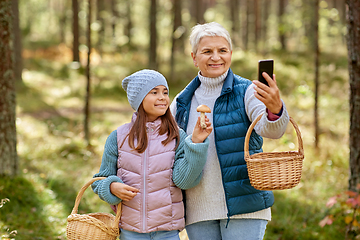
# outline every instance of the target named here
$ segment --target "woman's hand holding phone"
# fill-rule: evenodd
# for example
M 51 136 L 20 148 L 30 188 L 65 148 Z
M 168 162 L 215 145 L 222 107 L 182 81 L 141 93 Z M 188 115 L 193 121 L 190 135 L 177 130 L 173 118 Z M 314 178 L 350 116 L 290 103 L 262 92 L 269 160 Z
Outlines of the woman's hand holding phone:
M 272 78 L 265 72 L 263 72 L 262 75 L 267 82 L 269 86 L 266 85 L 257 80 L 252 81 L 255 85 L 254 90 L 255 90 L 254 94 L 256 98 L 263 102 L 269 111 L 275 114 L 277 114 L 281 111 L 282 107 L 282 104 L 280 96 L 280 92 L 277 86 L 275 74 L 273 74 Z

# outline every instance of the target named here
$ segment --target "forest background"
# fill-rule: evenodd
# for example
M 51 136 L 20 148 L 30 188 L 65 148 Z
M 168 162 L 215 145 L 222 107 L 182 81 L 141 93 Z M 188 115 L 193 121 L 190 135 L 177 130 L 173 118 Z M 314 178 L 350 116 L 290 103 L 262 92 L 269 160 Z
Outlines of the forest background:
M 0 177 L 0 235 L 2 239 L 65 239 L 66 219 L 73 207 L 77 192 L 99 169 L 105 139 L 118 126 L 129 121 L 132 113 L 120 84 L 125 76 L 144 68 L 157 69 L 168 78 L 172 99 L 199 71 L 193 66 L 188 38 L 191 27 L 198 23 L 217 21 L 230 31 L 234 42 L 232 68 L 235 73 L 252 80 L 257 78 L 257 62 L 261 59 L 274 59 L 278 85 L 290 114 L 299 125 L 304 143 L 305 157 L 301 182 L 296 188 L 275 192 L 275 204 L 272 209 L 273 219 L 268 225 L 265 239 L 334 239 L 355 238 L 359 233 L 357 205 L 345 204 L 358 196 L 347 192 L 349 177 L 349 80 L 346 40 L 346 13 L 344 0 L 197 0 L 106 0 L 102 1 L 88 0 L 18 0 L 19 29 L 14 24 L 15 46 L 14 51 L 20 51 L 21 58 L 15 56 L 16 94 L 16 118 L 18 169 L 16 175 Z M 278 151 L 297 150 L 298 144 L 294 129 L 289 125 L 287 132 L 280 140 L 265 140 L 264 151 Z M 110 208 L 89 189 L 81 200 L 79 213 L 111 212 Z M 181 234 L 182 240 L 187 239 L 185 230 Z

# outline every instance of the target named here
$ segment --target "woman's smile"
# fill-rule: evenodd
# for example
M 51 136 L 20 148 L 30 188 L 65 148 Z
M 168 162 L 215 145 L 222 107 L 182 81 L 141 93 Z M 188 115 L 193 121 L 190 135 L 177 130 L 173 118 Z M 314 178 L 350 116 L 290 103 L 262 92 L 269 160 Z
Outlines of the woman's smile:
M 198 49 L 197 49 L 196 53 L 191 53 L 193 59 L 194 65 L 198 67 L 202 76 L 207 77 L 214 78 L 220 76 L 226 72 L 230 67 L 231 63 L 232 51 L 230 50 L 230 46 L 226 39 L 222 37 L 218 36 L 208 36 L 202 38 L 199 43 Z
M 209 64 L 210 67 L 214 67 L 215 68 L 223 66 L 225 64 Z

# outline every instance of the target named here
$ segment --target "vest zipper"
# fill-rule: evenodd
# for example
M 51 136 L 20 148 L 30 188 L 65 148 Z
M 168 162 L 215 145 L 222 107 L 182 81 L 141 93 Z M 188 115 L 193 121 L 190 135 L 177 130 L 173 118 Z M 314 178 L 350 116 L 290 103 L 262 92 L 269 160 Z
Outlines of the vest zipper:
M 146 211 L 146 199 L 147 191 L 146 187 L 147 171 L 147 160 L 148 150 L 150 146 L 150 138 L 149 133 L 150 129 L 148 126 L 146 131 L 148 135 L 148 145 L 144 152 L 144 161 L 143 178 L 143 215 L 143 231 L 145 231 L 147 226 L 146 221 L 147 212 Z
M 147 158 L 147 148 L 144 152 L 144 162 L 143 167 L 144 165 L 143 172 L 143 231 L 147 230 L 146 229 L 146 180 Z

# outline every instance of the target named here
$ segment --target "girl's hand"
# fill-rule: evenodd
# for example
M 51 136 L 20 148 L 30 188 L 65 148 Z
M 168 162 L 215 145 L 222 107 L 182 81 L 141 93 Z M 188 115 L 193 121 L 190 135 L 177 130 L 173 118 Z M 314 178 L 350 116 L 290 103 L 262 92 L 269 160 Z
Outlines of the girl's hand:
M 256 85 L 254 89 L 255 89 L 255 94 L 254 92 L 255 97 L 265 104 L 268 110 L 274 114 L 278 114 L 281 110 L 282 108 L 282 104 L 280 96 L 280 92 L 277 86 L 276 81 L 275 74 L 273 74 L 273 78 L 272 80 L 268 74 L 264 72 L 265 73 L 262 73 L 263 77 L 265 78 L 269 85 L 270 86 L 267 86 L 259 81 L 254 79 L 253 83 Z
M 123 183 L 117 182 L 112 182 L 110 185 L 110 189 L 111 193 L 124 201 L 129 201 L 135 197 L 139 191 L 139 190 L 135 188 L 130 186 Z
M 206 128 L 202 128 L 200 124 L 200 117 L 198 117 L 198 119 L 194 128 L 192 136 L 192 142 L 195 143 L 201 143 L 209 136 L 212 131 L 213 127 L 212 127 L 210 122 L 206 115 L 205 116 L 205 123 L 207 126 Z

